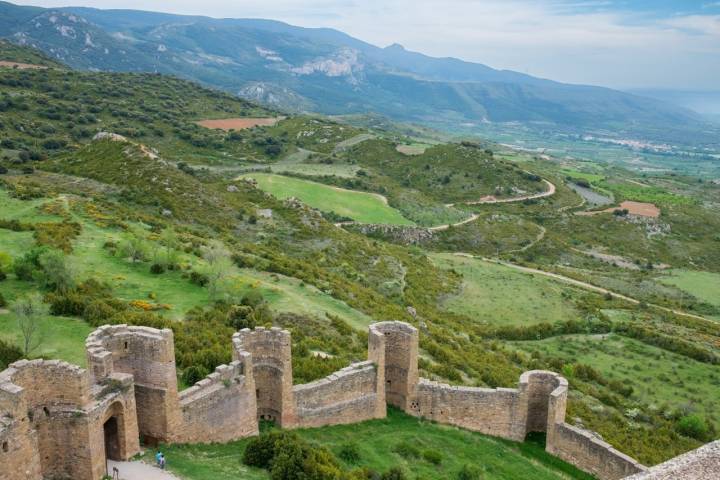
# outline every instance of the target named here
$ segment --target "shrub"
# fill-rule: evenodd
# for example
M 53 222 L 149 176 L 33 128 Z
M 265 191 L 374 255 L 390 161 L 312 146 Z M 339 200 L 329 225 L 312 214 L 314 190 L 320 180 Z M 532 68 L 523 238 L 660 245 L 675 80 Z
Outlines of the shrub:
M 244 452 L 242 461 L 246 465 L 258 468 L 268 469 L 277 453 L 278 444 L 282 440 L 288 438 L 296 439 L 295 433 L 284 431 L 272 431 L 263 434 L 251 440 L 248 444 Z
M 415 458 L 420 457 L 420 450 L 412 444 L 403 441 L 399 443 L 394 447 L 393 451 L 402 457 L 406 459 Z
M 161 264 L 157 263 L 153 263 L 150 268 L 150 272 L 153 274 L 157 275 L 162 274 L 165 272 L 165 267 Z
M 4 271 L 0 270 L 0 282 L 5 281 L 7 279 L 7 275 Z
M 228 315 L 228 325 L 232 327 L 236 330 L 241 330 L 245 328 L 249 328 L 251 329 L 255 328 L 256 324 L 253 314 L 253 307 L 242 305 L 235 305 L 230 308 Z
M 407 477 L 403 470 L 398 467 L 394 467 L 386 472 L 381 476 L 381 480 L 406 480 Z
M 67 292 L 74 288 L 76 284 L 75 279 L 75 274 L 72 267 L 64 253 L 58 250 L 49 250 L 38 256 L 38 262 L 41 268 L 41 273 L 38 277 L 45 287 L 62 293 Z
M 428 462 L 439 466 L 442 462 L 442 455 L 438 452 L 434 450 L 426 450 L 422 452 L 423 458 Z
M 83 315 L 86 309 L 86 303 L 88 298 L 76 292 L 68 292 L 64 294 L 52 294 L 48 295 L 47 299 L 50 304 L 50 311 L 52 315 L 59 316 L 78 316 Z
M 190 281 L 193 283 L 202 287 L 206 286 L 209 282 L 209 277 L 205 274 L 194 271 L 193 270 L 190 274 Z
M 37 273 L 40 269 L 39 257 L 49 250 L 45 247 L 37 247 L 39 248 L 34 248 L 29 251 L 22 257 L 13 263 L 13 270 L 18 279 L 24 281 L 32 281 Z
M 340 447 L 338 454 L 339 458 L 346 462 L 350 464 L 355 464 L 359 463 L 360 459 L 360 453 L 358 445 L 355 443 L 346 443 Z
M 465 464 L 459 471 L 457 475 L 457 480 L 482 480 L 483 477 L 481 469 L 473 465 Z
M 697 415 L 688 415 L 679 419 L 677 423 L 677 429 L 680 434 L 702 441 L 706 440 L 710 429 L 704 419 Z
M 8 173 L 8 169 L 4 166 L 0 165 L 0 175 L 4 175 Z
M 186 368 L 182 375 L 182 379 L 185 384 L 191 386 L 195 384 L 205 378 L 210 373 L 208 369 L 202 366 L 191 366 Z
M 82 317 L 92 326 L 98 326 L 104 324 L 119 311 L 104 300 L 93 300 L 88 303 L 82 313 Z
M 264 303 L 264 299 L 260 291 L 252 289 L 248 292 L 242 297 L 241 302 L 242 305 L 251 307 L 252 308 L 256 308 Z
M 7 306 L 7 302 L 5 298 L 4 297 L 0 291 L 0 308 L 8 307 Z

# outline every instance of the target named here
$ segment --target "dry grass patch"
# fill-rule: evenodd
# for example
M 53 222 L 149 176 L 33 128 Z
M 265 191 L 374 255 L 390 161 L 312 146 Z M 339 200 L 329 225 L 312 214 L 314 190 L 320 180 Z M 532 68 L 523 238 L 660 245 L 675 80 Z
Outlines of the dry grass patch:
M 267 118 L 233 118 L 225 119 L 205 120 L 198 122 L 199 125 L 211 129 L 218 129 L 226 131 L 247 129 L 259 126 L 273 126 L 286 117 L 269 117 Z

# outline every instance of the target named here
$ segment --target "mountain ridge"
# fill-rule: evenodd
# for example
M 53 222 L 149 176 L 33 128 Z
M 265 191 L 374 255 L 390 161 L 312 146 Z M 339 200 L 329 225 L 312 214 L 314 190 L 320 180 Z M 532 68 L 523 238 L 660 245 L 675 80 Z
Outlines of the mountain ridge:
M 273 20 L 216 18 L 130 10 L 103 10 L 81 7 L 42 9 L 0 2 L 0 12 L 5 19 L 0 25 L 0 35 L 21 44 L 32 45 L 75 68 L 117 71 L 145 71 L 173 74 L 216 87 L 286 110 L 336 115 L 378 113 L 400 121 L 418 123 L 451 131 L 458 125 L 520 123 L 536 128 L 573 133 L 598 133 L 682 141 L 690 132 L 696 137 L 707 126 L 703 117 L 693 111 L 656 100 L 602 87 L 567 84 L 452 58 L 437 58 L 409 51 L 397 43 L 381 48 L 330 28 L 304 28 Z

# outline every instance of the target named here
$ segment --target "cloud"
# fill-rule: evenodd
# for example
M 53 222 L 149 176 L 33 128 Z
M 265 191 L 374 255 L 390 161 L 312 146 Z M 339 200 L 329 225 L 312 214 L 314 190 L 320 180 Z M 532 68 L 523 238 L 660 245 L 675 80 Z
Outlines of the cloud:
M 662 2 L 665 9 L 656 8 L 657 2 L 622 2 L 606 0 L 245 0 L 164 1 L 154 0 L 84 0 L 85 5 L 103 8 L 133 8 L 228 17 L 272 18 L 303 26 L 336 28 L 361 39 L 382 46 L 398 42 L 410 49 L 437 56 L 451 56 L 564 81 L 623 87 L 714 88 L 720 75 L 720 17 L 709 8 L 720 2 Z M 33 2 L 45 6 L 66 3 L 50 0 Z

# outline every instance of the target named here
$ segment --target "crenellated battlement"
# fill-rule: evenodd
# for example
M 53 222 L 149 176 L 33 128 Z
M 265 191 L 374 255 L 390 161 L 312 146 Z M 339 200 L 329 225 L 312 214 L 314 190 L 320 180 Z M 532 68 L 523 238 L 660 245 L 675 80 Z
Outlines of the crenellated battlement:
M 419 331 L 404 322 L 382 322 L 369 326 L 367 361 L 357 362 L 312 383 L 293 385 L 291 333 L 278 327 L 245 329 L 232 335 L 233 362 L 217 367 L 213 373 L 184 391 L 178 391 L 172 331 L 122 325 L 104 326 L 91 333 L 86 342 L 88 370 L 59 361 L 23 360 L 0 373 L 0 461 L 13 467 L 0 473 L 1 480 L 34 480 L 57 475 L 83 480 L 98 479 L 106 458 L 126 459 L 138 451 L 140 437 L 150 444 L 156 441 L 191 443 L 224 442 L 258 434 L 258 418 L 271 419 L 288 428 L 347 424 L 386 416 L 386 401 L 411 415 L 521 442 L 530 431 L 547 433 L 547 451 L 605 480 L 617 480 L 646 469 L 587 431 L 564 423 L 569 385 L 564 377 L 549 371 L 531 371 L 521 374 L 516 388 L 491 388 L 456 386 L 421 378 L 418 371 Z

